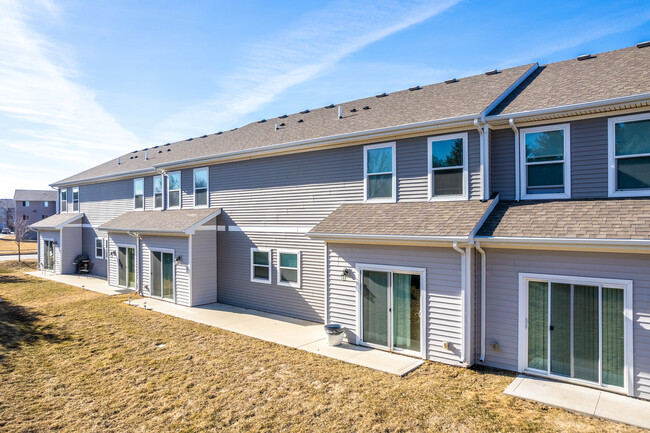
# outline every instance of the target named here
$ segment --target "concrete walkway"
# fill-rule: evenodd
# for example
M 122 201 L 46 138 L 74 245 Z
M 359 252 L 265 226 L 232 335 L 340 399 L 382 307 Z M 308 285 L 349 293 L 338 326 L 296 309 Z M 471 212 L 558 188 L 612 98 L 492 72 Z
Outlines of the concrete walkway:
M 106 280 L 102 278 L 85 275 L 57 275 L 50 272 L 42 271 L 35 271 L 33 272 L 26 272 L 26 274 L 36 277 L 50 280 L 74 286 L 108 295 L 115 295 L 133 293 L 133 290 L 109 286 Z
M 564 409 L 582 414 L 628 424 L 650 430 L 650 402 L 592 388 L 523 375 L 519 375 L 506 389 L 504 393 L 509 395 L 539 402 L 551 406 L 559 407 Z
M 212 326 L 259 339 L 314 353 L 361 366 L 401 376 L 405 375 L 423 364 L 423 360 L 369 348 L 344 343 L 336 348 L 327 345 L 322 324 L 218 303 L 195 307 L 186 307 L 150 298 L 142 298 L 130 302 L 133 306 L 142 307 L 146 304 L 146 309 Z

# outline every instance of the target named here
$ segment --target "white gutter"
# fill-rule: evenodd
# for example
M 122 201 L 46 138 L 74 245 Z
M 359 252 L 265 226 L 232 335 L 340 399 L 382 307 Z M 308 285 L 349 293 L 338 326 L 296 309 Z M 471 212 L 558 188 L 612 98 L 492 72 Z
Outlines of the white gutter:
M 484 362 L 485 358 L 485 332 L 486 320 L 485 316 L 486 312 L 486 258 L 485 251 L 480 247 L 480 242 L 476 242 L 475 246 L 477 251 L 481 254 L 481 284 L 480 291 L 481 313 L 481 337 L 480 362 Z
M 467 349 L 466 344 L 467 344 L 466 337 L 468 331 L 469 331 L 465 325 L 466 319 L 468 315 L 465 307 L 466 303 L 466 276 L 465 270 L 466 264 L 465 259 L 466 251 L 459 247 L 458 246 L 457 242 L 453 242 L 452 246 L 454 250 L 460 253 L 461 257 L 461 294 L 462 316 L 461 338 L 462 342 L 461 353 L 460 357 L 463 364 L 466 360 Z
M 469 238 L 465 236 L 432 236 L 386 235 L 362 234 L 352 234 L 338 233 L 334 234 L 328 233 L 314 233 L 308 232 L 305 236 L 315 239 L 325 239 L 329 240 L 338 239 L 366 241 L 404 241 L 427 242 L 468 242 Z
M 630 246 L 645 247 L 650 247 L 650 239 L 607 239 L 585 238 L 552 238 L 530 237 L 509 237 L 488 236 L 484 237 L 476 237 L 483 243 L 501 243 L 524 244 L 553 244 L 576 245 Z
M 515 151 L 515 198 L 517 202 L 520 201 L 520 153 L 519 132 L 518 128 L 515 126 L 514 119 L 510 117 L 509 123 L 514 133 Z
M 156 172 L 154 167 L 146 167 L 148 168 L 136 170 L 93 177 L 91 178 L 86 178 L 77 181 L 75 180 L 69 181 L 63 180 L 48 185 L 53 188 L 76 186 L 103 181 L 116 180 L 135 177 L 151 173 L 152 174 Z

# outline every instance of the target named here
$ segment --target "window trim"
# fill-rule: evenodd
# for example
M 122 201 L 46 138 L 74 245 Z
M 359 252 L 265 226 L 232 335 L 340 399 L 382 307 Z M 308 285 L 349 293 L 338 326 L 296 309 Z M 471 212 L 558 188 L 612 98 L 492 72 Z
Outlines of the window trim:
M 563 199 L 571 199 L 571 156 L 570 133 L 570 123 L 556 124 L 520 129 L 520 155 L 519 168 L 521 187 L 521 199 L 526 200 Z M 525 140 L 526 134 L 533 133 L 551 131 L 555 131 L 559 130 L 564 130 L 564 157 L 563 161 L 564 167 L 564 193 L 530 194 L 527 193 L 527 179 L 526 144 Z M 559 163 L 559 161 L 549 161 L 549 163 Z
M 396 161 L 397 157 L 396 152 L 396 142 L 389 142 L 369 145 L 365 145 L 363 149 L 364 189 L 364 203 L 395 203 L 397 196 L 397 182 Z M 391 160 L 392 164 L 392 197 L 377 198 L 369 199 L 368 196 L 368 181 L 367 160 L 368 150 L 386 148 L 391 147 L 392 156 Z M 380 173 L 372 173 L 371 176 L 373 175 L 388 174 L 388 172 L 384 172 Z
M 165 184 L 163 175 L 155 175 L 157 176 L 153 176 L 152 189 L 153 205 L 152 205 L 154 210 L 163 210 L 165 206 L 165 193 L 164 195 L 165 188 Z M 161 183 L 161 193 L 160 191 L 161 199 L 161 206 L 159 207 L 156 206 L 156 196 L 155 187 L 156 179 L 159 178 Z
M 26 200 L 25 199 L 22 203 L 22 206 L 25 207 L 30 207 L 30 201 Z
M 95 255 L 95 259 L 105 259 L 106 254 L 105 253 L 106 247 L 105 238 L 97 237 L 95 239 L 94 249 Z M 101 241 L 101 248 L 102 252 L 101 256 L 98 256 L 97 253 L 98 248 L 97 243 L 98 240 Z
M 72 213 L 76 213 L 80 212 L 80 189 L 78 186 L 72 188 Z M 77 194 L 77 197 L 76 202 L 74 197 L 75 194 L 75 190 Z M 77 207 L 76 211 L 75 209 L 75 203 L 76 203 Z
M 468 153 L 468 132 L 451 134 L 428 137 L 427 141 L 428 169 L 428 201 L 453 201 L 468 200 L 469 196 L 469 181 L 468 162 L 469 158 Z M 454 168 L 459 168 L 460 166 L 437 168 L 433 168 L 432 163 L 432 142 L 454 139 L 458 139 L 459 138 L 463 139 L 463 174 L 462 172 L 463 191 L 462 195 L 442 195 L 436 196 L 433 194 L 434 190 L 433 184 L 434 176 L 434 171 L 447 170 Z
M 272 278 L 272 249 L 264 248 L 250 248 L 250 276 L 251 282 L 254 282 L 266 284 L 271 284 Z M 269 275 L 268 279 L 256 278 L 254 275 L 254 266 L 267 266 L 269 270 Z M 266 252 L 268 257 L 268 265 L 254 265 L 254 252 Z
M 615 136 L 615 127 L 616 123 L 644 120 L 650 120 L 650 113 L 641 113 L 643 114 L 638 114 L 608 118 L 608 197 L 635 197 L 650 196 L 650 188 L 646 189 L 630 190 L 617 190 L 616 173 Z M 647 154 L 635 154 L 635 157 L 648 156 Z M 629 158 L 631 156 L 627 155 L 625 156 Z
M 68 213 L 68 202 L 67 198 L 68 194 L 68 188 L 65 188 L 60 190 L 59 202 L 60 204 L 60 213 Z M 65 195 L 65 199 L 64 200 L 63 195 Z
M 44 201 L 43 203 L 42 201 L 42 207 L 49 207 L 49 203 L 48 201 Z
M 209 176 L 210 174 L 209 167 L 201 167 L 193 169 L 193 208 L 210 208 L 210 199 Z M 196 205 L 196 172 L 200 170 L 205 170 L 207 173 L 207 183 L 206 188 L 207 203 L 204 205 Z
M 182 178 L 181 171 L 180 170 L 176 171 L 167 173 L 167 177 L 166 175 L 167 180 L 166 184 L 167 188 L 167 209 L 181 209 L 182 207 Z M 176 175 L 174 174 L 178 174 L 179 178 L 179 205 L 177 206 L 170 206 L 170 202 L 169 197 L 171 191 L 177 191 L 175 190 L 170 190 L 169 185 L 169 177 L 172 175 Z
M 144 211 L 145 209 L 145 202 L 144 179 L 145 178 L 142 177 L 138 178 L 134 178 L 133 181 L 133 209 L 137 211 Z M 141 180 L 142 184 L 142 207 L 140 208 L 136 207 L 136 182 Z
M 301 250 L 283 249 L 277 249 L 277 274 L 276 279 L 277 285 L 290 287 L 297 288 L 301 288 Z M 297 257 L 297 268 L 283 267 L 281 266 L 281 254 L 295 254 Z M 295 269 L 297 272 L 297 283 L 289 282 L 285 282 L 281 281 L 281 272 L 280 272 L 282 268 L 287 269 Z

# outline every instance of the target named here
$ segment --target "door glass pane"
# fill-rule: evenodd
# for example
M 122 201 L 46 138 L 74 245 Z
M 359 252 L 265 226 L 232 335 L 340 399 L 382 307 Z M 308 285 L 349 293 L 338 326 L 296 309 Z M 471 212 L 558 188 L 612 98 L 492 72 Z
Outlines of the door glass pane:
M 594 382 L 598 382 L 599 376 L 598 372 L 599 364 L 599 328 L 598 323 L 599 319 L 598 308 L 598 286 L 592 286 L 574 285 L 574 377 Z
M 393 329 L 394 339 L 393 343 L 394 347 L 420 352 L 420 275 L 416 275 L 393 273 Z
M 367 174 L 376 173 L 381 173 L 392 172 L 392 147 L 384 147 L 386 148 L 372 149 L 367 150 Z
M 367 199 L 378 198 L 392 198 L 392 174 L 384 174 L 382 175 L 369 175 L 367 179 L 368 187 Z
M 126 286 L 127 276 L 127 268 L 126 251 L 126 247 L 118 247 L 118 286 Z
M 602 379 L 604 384 L 623 387 L 624 383 L 623 379 L 624 373 L 624 290 L 602 287 Z
M 617 190 L 636 189 L 645 189 L 650 188 L 650 157 L 638 157 L 634 158 L 617 159 Z
M 551 283 L 551 313 L 550 334 L 551 342 L 550 369 L 552 373 L 563 375 L 570 376 L 571 370 L 571 284 Z
M 547 362 L 548 308 L 548 282 L 530 281 L 528 285 L 528 301 L 529 319 L 528 328 L 528 367 L 530 368 L 547 371 Z
M 650 120 L 642 120 L 638 121 L 615 123 L 615 147 L 617 156 L 647 153 L 650 153 Z
M 161 252 L 151 252 L 151 295 L 155 297 L 160 297 L 162 293 L 162 265 Z
M 388 272 L 367 271 L 363 271 L 363 339 L 365 342 L 388 346 L 388 341 Z
M 127 248 L 128 270 L 128 287 L 135 287 L 135 252 L 134 248 Z
M 174 284 L 173 277 L 173 255 L 170 253 L 162 253 L 162 259 L 163 261 L 162 266 L 163 270 L 162 274 L 163 280 L 163 298 L 173 300 L 173 288 Z
M 437 170 L 433 172 L 433 193 L 435 196 L 446 195 L 463 195 L 463 169 L 447 169 L 445 170 Z
M 453 139 L 437 141 L 432 141 L 432 168 L 462 166 L 463 164 L 463 138 L 456 138 L 458 139 Z
M 532 162 L 564 160 L 564 130 L 558 130 L 554 131 L 549 131 L 525 134 L 526 162 Z

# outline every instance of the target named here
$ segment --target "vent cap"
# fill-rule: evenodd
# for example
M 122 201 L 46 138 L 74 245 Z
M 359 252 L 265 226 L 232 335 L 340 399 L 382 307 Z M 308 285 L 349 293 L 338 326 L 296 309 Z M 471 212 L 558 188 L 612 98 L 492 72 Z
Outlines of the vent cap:
M 417 86 L 411 87 L 407 90 L 412 91 L 416 91 L 421 89 L 421 88 L 418 84 Z
M 582 61 L 594 58 L 597 56 L 590 54 L 585 54 L 577 57 L 578 62 L 579 61 Z
M 448 84 L 454 83 L 458 82 L 458 79 L 454 78 L 448 80 L 446 80 L 445 83 Z

